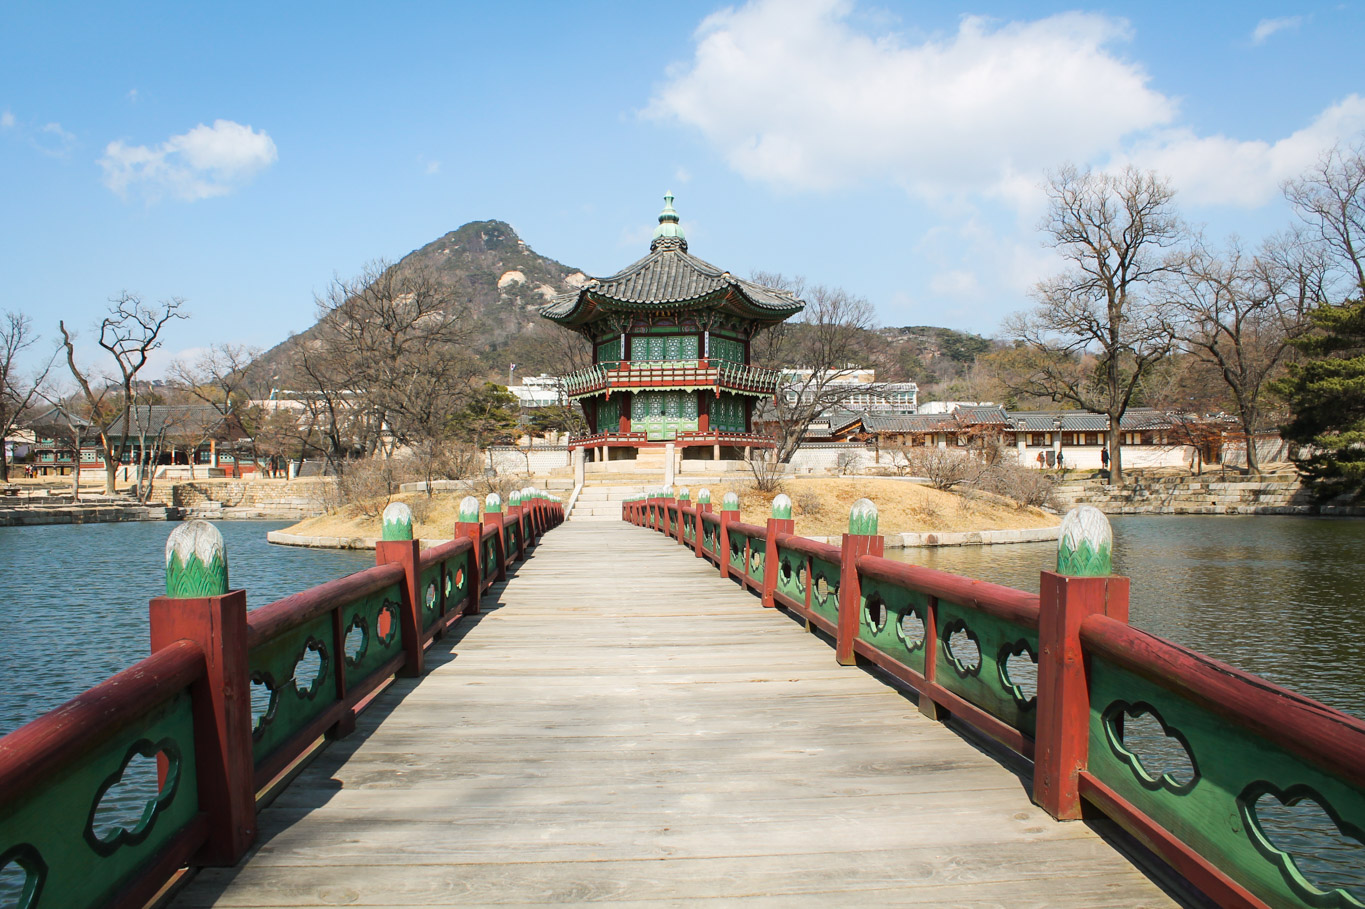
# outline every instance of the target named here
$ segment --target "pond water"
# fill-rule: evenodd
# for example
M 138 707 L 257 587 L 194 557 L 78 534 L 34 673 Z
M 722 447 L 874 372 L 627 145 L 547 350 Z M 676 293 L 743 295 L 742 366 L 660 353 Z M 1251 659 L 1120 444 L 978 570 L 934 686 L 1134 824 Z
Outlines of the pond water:
M 148 600 L 164 593 L 164 549 L 167 536 L 176 525 L 162 522 L 0 527 L 0 735 L 8 732 L 149 655 Z M 249 608 L 255 608 L 292 593 L 373 565 L 375 556 L 369 551 L 308 550 L 267 544 L 265 532 L 287 526 L 290 522 L 218 522 L 228 548 L 230 585 L 247 589 Z

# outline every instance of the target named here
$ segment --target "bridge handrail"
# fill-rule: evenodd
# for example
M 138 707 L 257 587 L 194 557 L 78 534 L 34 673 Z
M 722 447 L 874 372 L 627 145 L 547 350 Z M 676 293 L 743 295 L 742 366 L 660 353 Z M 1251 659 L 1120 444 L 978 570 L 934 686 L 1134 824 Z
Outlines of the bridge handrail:
M 115 675 L 0 739 L 0 867 L 15 865 L 24 876 L 17 895 L 18 905 L 77 907 L 109 905 L 142 906 L 170 874 L 204 846 L 209 836 L 209 817 L 205 812 L 205 791 L 213 772 L 202 765 L 211 755 L 196 745 L 204 715 L 193 706 L 207 697 L 205 652 L 193 641 L 178 641 Z M 130 762 L 136 757 L 161 761 L 157 790 L 136 823 L 100 817 L 98 813 L 110 791 L 119 785 Z M 69 805 L 91 806 L 81 817 L 59 817 L 56 812 Z
M 407 528 L 407 538 L 376 543 L 377 566 L 295 593 L 248 613 L 245 590 L 157 596 L 150 603 L 152 655 L 0 739 L 0 867 L 6 874 L 4 897 L 12 895 L 13 871 L 19 869 L 17 901 L 27 909 L 82 907 L 143 907 L 184 865 L 234 865 L 256 836 L 257 793 L 285 783 L 289 769 L 314 749 L 322 736 L 341 737 L 353 730 L 355 718 L 395 674 L 423 675 L 425 647 L 463 615 L 478 612 L 481 564 L 473 536 L 492 545 L 496 558 L 484 567 L 505 577 L 507 560 L 523 558 L 536 537 L 563 522 L 563 507 L 556 498 L 527 488 L 504 514 L 494 512 L 455 523 L 456 539 L 422 552 Z M 122 820 L 106 834 L 95 830 L 96 811 L 134 758 L 159 761 L 158 787 L 139 821 Z M 201 541 L 217 539 L 213 568 L 194 547 L 200 573 L 174 589 L 227 585 L 221 537 L 206 524 L 176 530 Z M 312 682 L 301 684 L 299 667 L 311 652 L 319 664 Z M 268 704 L 250 702 L 253 683 L 266 685 Z M 286 719 L 284 703 L 308 705 Z M 76 817 L 69 808 L 87 805 L 90 813 Z M 172 588 L 169 548 L 167 590 Z
M 833 637 L 839 662 L 870 661 L 919 692 L 921 712 L 972 725 L 1034 763 L 1034 800 L 1057 818 L 1080 818 L 1083 801 L 1112 817 L 1220 905 L 1345 907 L 1361 905 L 1359 883 L 1350 894 L 1326 870 L 1298 864 L 1293 855 L 1314 857 L 1313 846 L 1291 825 L 1268 833 L 1256 805 L 1317 805 L 1321 821 L 1344 841 L 1365 831 L 1365 721 L 1128 625 L 1128 580 L 1119 576 L 1075 577 L 1044 571 L 1040 595 L 883 558 L 877 531 L 845 534 L 839 547 L 795 535 L 788 505 L 787 517 L 770 519 L 766 528 L 740 522 L 737 510 L 714 515 L 681 505 L 678 514 L 698 516 L 708 540 L 680 540 L 730 578 L 762 595 L 763 606 L 781 605 Z M 1128 749 L 1123 718 L 1153 715 L 1165 734 L 1188 753 L 1191 779 L 1148 771 L 1141 761 L 1142 736 Z M 623 506 L 623 519 L 660 530 L 651 515 L 672 506 L 655 495 Z M 1037 693 L 1027 697 L 1008 669 L 1015 656 L 1038 666 Z M 977 646 L 976 666 L 962 666 L 949 638 L 963 629 Z M 918 642 L 902 630 L 912 613 L 924 629 Z M 744 566 L 722 542 L 742 539 Z M 755 584 L 755 553 L 764 541 L 761 584 Z

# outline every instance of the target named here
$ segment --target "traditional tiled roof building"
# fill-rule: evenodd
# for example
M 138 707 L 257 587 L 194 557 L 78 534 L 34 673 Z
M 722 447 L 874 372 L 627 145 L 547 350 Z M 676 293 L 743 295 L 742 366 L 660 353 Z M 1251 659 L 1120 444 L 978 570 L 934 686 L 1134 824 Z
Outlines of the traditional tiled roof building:
M 647 256 L 611 276 L 588 280 L 576 291 L 554 298 L 541 315 L 584 336 L 593 344 L 593 366 L 564 378 L 567 396 L 582 403 L 590 432 L 569 442 L 572 447 L 591 449 L 600 458 L 611 449 L 709 445 L 716 452 L 771 446 L 771 441 L 754 432 L 752 418 L 755 401 L 775 394 L 779 373 L 751 366 L 751 342 L 755 335 L 801 311 L 805 305 L 791 293 L 746 281 L 691 254 L 669 193 Z

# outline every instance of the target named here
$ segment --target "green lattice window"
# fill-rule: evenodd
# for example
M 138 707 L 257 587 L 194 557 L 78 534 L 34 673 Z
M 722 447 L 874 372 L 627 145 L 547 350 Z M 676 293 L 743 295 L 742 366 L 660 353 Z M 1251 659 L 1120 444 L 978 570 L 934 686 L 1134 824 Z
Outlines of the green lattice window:
M 655 361 L 674 360 L 693 361 L 699 359 L 699 347 L 697 335 L 670 335 L 666 336 L 636 336 L 631 338 L 631 361 Z
M 710 353 L 712 358 L 737 363 L 744 363 L 744 345 L 740 342 L 712 335 L 710 339 Z
M 597 408 L 597 432 L 618 432 L 621 410 L 619 397 L 613 397 L 599 402 Z
M 740 432 L 746 431 L 745 418 L 745 406 L 742 399 L 727 394 L 720 397 L 712 399 L 710 409 L 710 424 L 712 429 L 725 431 Z
M 622 338 L 618 336 L 611 340 L 597 345 L 597 363 L 611 366 L 622 359 Z
M 698 425 L 698 405 L 696 393 L 679 391 L 641 392 L 635 395 L 632 402 L 632 430 L 646 432 L 648 439 L 672 439 L 680 432 L 696 430 Z

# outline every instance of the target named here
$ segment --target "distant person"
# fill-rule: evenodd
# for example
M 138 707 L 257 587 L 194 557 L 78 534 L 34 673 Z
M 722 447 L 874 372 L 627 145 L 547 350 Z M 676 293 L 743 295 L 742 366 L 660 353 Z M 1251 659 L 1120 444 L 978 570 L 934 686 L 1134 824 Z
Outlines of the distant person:
M 1110 459 L 1109 453 L 1107 447 L 1103 447 L 1100 456 L 1102 464 L 1102 468 L 1107 469 L 1109 465 Z
M 1064 470 L 1064 455 L 1060 450 L 1057 454 L 1056 461 L 1058 471 Z
M 1039 451 L 1036 459 L 1040 470 L 1044 469 L 1045 465 L 1045 456 L 1043 452 Z

